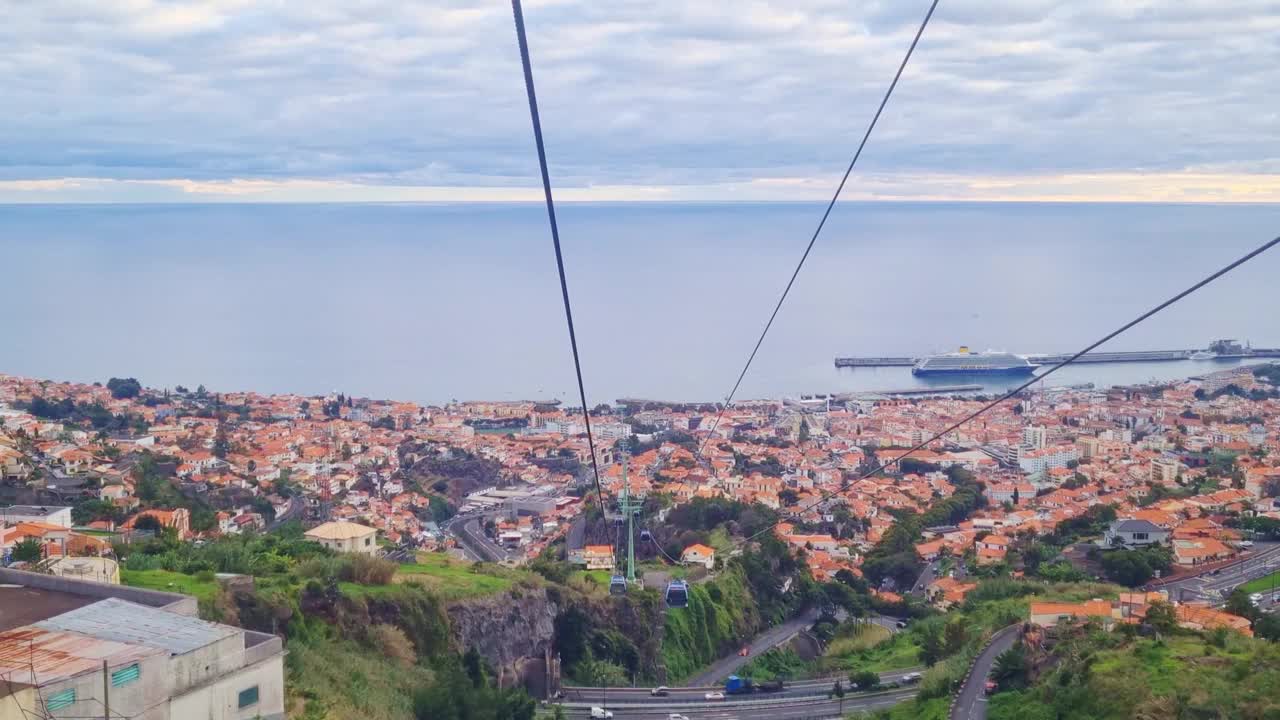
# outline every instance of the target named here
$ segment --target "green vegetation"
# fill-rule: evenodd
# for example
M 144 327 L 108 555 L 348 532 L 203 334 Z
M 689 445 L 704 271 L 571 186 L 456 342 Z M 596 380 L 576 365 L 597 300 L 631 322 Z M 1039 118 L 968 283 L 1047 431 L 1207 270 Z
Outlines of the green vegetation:
M 126 567 L 121 569 L 121 582 L 125 585 L 194 596 L 204 605 L 212 602 L 218 590 L 217 581 L 207 574 L 200 578 L 183 573 L 159 569 L 151 570 L 131 570 Z
M 988 717 L 993 720 L 1079 718 L 1268 718 L 1280 716 L 1280 646 L 1224 630 L 1201 632 L 1173 629 L 1157 638 L 1139 637 L 1129 625 L 1110 632 L 1088 623 L 1067 626 L 1050 652 L 1026 650 L 1034 656 L 1029 667 L 1041 668 L 1038 676 L 1027 675 L 1032 682 L 1026 689 L 998 693 L 991 700 Z
M 780 678 L 786 680 L 800 676 L 805 670 L 807 663 L 792 649 L 773 648 L 758 657 L 751 660 L 738 671 L 738 675 L 756 682 L 763 682 Z
M 1270 591 L 1280 589 L 1280 571 L 1267 576 L 1256 579 L 1244 584 L 1241 588 L 1247 593 L 1257 593 Z
M 690 586 L 688 609 L 666 613 L 662 658 L 667 670 L 668 681 L 674 682 L 687 677 L 714 660 L 734 650 L 743 639 L 749 637 L 760 627 L 760 610 L 742 570 L 736 567 L 705 584 Z
M 201 617 L 283 635 L 286 640 L 290 717 L 314 720 L 356 717 L 390 720 L 531 720 L 536 705 L 522 691 L 495 689 L 490 670 L 478 656 L 460 657 L 449 649 L 449 619 L 444 610 L 445 601 L 542 586 L 543 581 L 530 573 L 452 561 L 442 556 L 423 554 L 415 564 L 400 566 L 383 559 L 359 555 L 339 555 L 304 539 L 297 524 L 290 524 L 272 534 L 227 537 L 200 546 L 177 542 L 169 532 L 142 543 L 116 546 L 122 561 L 122 581 L 127 585 L 185 593 L 198 597 Z M 224 572 L 254 576 L 254 588 L 219 585 L 213 573 Z

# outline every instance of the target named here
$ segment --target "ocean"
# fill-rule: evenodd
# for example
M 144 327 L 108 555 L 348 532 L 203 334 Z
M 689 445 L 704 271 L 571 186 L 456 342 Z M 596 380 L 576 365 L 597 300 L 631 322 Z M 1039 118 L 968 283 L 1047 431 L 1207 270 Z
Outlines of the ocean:
M 454 399 L 577 399 L 545 209 L 537 204 L 192 205 L 0 205 L 0 372 L 77 381 L 132 375 L 151 387 L 206 385 L 212 391 L 327 392 L 438 403 Z M 916 355 L 968 347 L 1025 353 L 1072 352 L 1280 232 L 1280 206 L 1234 205 L 847 203 L 838 206 L 737 395 L 746 398 L 912 387 L 923 383 L 904 368 L 836 370 L 837 355 Z M 821 214 L 819 204 L 629 204 L 562 204 L 558 209 L 589 403 L 610 402 L 620 397 L 713 401 L 728 393 Z M 1106 346 L 1114 350 L 1205 347 L 1214 338 L 1236 338 L 1259 346 L 1280 347 L 1280 250 L 1240 269 Z M 1184 376 L 1230 365 L 1215 361 L 1080 366 L 1065 369 L 1047 383 L 1121 384 Z

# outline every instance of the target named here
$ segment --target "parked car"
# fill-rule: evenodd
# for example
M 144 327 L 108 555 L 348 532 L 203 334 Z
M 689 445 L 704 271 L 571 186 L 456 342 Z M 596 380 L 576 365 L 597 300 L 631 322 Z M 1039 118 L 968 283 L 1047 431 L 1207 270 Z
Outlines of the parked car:
M 987 680 L 985 684 L 984 689 L 984 694 L 989 695 L 994 694 L 997 688 L 997 683 L 991 680 Z
M 750 652 L 750 646 L 743 646 L 740 650 L 738 654 L 741 657 L 747 657 Z
M 725 700 L 725 693 L 718 691 L 707 692 L 704 696 L 705 700 Z
M 611 720 L 614 716 L 612 711 L 609 711 L 601 707 L 596 706 L 591 708 L 590 717 L 594 720 Z
M 666 686 L 659 686 L 651 689 L 650 692 L 651 696 L 660 697 L 665 697 L 669 695 L 670 691 Z
M 1254 592 L 1249 597 L 1250 603 L 1256 606 L 1260 604 L 1263 599 L 1263 594 Z

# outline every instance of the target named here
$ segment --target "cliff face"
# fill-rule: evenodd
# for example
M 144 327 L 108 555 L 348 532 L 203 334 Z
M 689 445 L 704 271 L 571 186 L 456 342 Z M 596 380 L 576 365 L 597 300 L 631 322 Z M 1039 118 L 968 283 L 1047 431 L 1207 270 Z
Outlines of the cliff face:
M 493 667 L 503 687 L 522 683 L 521 676 L 532 663 L 542 662 L 546 651 L 552 647 L 556 617 L 560 609 L 544 588 L 530 589 L 522 587 L 508 593 L 484 598 L 457 602 L 448 606 L 451 642 L 458 651 L 464 653 L 473 648 Z

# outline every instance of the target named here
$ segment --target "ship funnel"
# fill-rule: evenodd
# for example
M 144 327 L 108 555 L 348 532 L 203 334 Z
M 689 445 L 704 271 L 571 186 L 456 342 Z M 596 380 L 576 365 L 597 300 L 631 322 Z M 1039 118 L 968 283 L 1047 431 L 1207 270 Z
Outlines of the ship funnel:
M 969 350 L 968 346 L 963 345 L 959 347 L 958 352 L 961 354 L 968 354 Z

